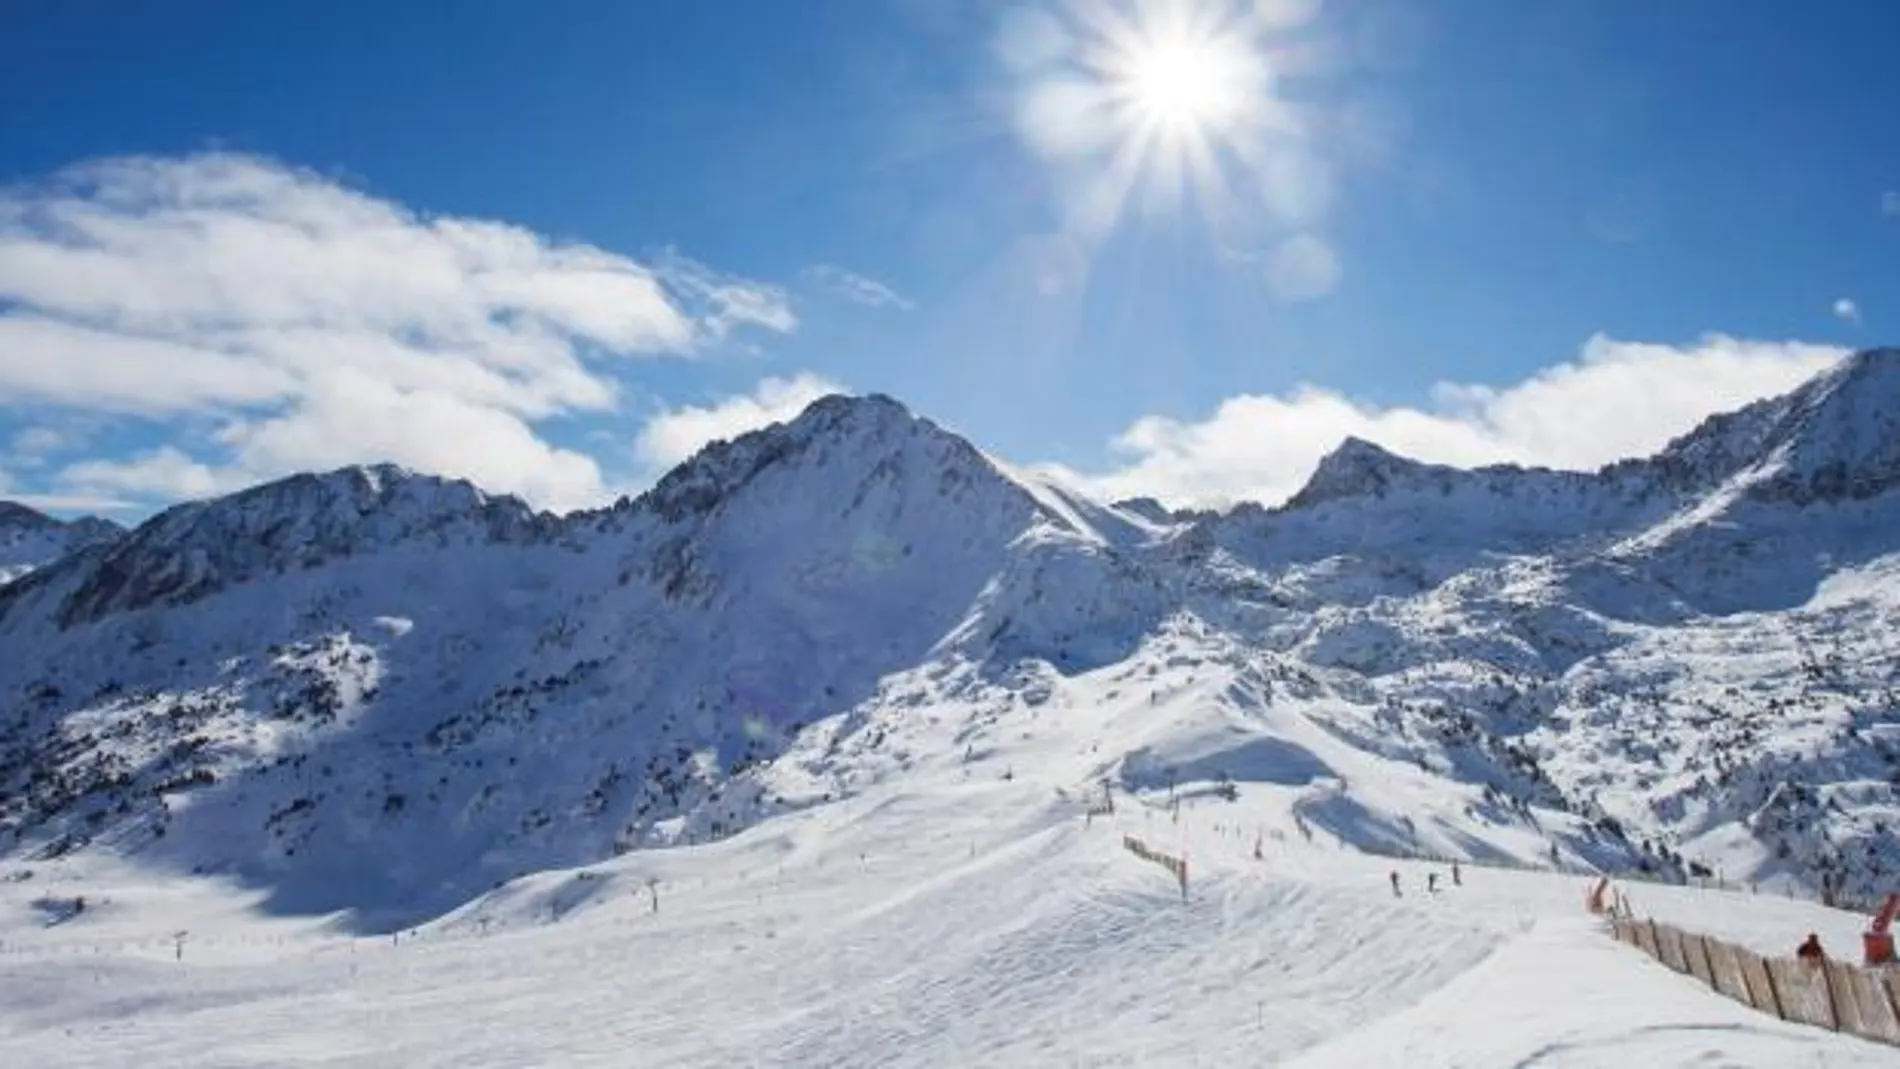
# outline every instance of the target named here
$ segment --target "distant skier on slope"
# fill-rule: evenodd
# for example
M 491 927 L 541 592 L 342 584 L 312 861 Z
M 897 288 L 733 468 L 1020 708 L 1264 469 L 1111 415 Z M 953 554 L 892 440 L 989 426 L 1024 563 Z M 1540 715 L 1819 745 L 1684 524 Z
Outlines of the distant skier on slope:
M 1437 885 L 1438 875 L 1435 871 L 1428 873 L 1427 879 L 1427 888 L 1429 893 L 1437 894 Z
M 1451 864 L 1451 875 L 1453 886 L 1462 886 L 1461 871 L 1459 863 L 1454 860 Z
M 1400 882 L 1400 877 L 1398 871 L 1394 870 L 1389 875 L 1390 884 L 1395 897 L 1401 897 Z

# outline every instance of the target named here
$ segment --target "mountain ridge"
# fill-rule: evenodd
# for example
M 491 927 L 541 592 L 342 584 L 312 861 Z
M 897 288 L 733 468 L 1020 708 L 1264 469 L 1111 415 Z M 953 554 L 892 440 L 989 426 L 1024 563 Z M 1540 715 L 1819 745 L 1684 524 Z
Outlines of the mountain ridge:
M 1193 514 L 1133 501 L 1109 506 L 1006 464 L 885 396 L 821 398 L 793 420 L 708 446 L 639 497 L 564 516 L 387 465 L 292 477 L 208 502 L 187 503 L 0 587 L 0 642 L 22 654 L 0 668 L 0 854 L 103 849 L 265 884 L 285 912 L 352 911 L 369 927 L 430 915 L 521 872 L 729 832 L 772 816 L 920 776 L 996 777 L 1064 795 L 1106 781 L 1134 794 L 1189 788 L 1285 792 L 1314 825 L 1361 845 L 1482 856 L 1498 836 L 1542 835 L 1567 863 L 1679 873 L 1691 865 L 1817 885 L 1823 874 L 1871 888 L 1900 862 L 1879 829 L 1898 818 L 1900 649 L 1900 522 L 1886 439 L 1900 394 L 1885 391 L 1900 353 L 1865 353 L 1794 392 L 1703 423 L 1654 457 L 1581 473 L 1498 466 L 1468 471 L 1412 462 L 1362 440 L 1341 444 L 1288 505 Z M 1077 755 L 1060 768 L 1013 765 L 1017 741 L 1057 733 Z M 1795 794 L 1748 768 L 1811 782 Z
M 0 500 L 0 588 L 66 555 L 119 538 L 126 529 L 111 521 L 89 516 L 63 521 L 17 502 Z

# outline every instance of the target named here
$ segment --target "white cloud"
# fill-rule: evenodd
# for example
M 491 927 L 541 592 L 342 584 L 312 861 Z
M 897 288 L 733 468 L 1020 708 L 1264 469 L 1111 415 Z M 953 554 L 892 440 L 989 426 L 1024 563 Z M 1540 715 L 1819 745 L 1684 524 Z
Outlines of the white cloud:
M 562 413 L 611 411 L 619 405 L 628 357 L 702 352 L 741 328 L 792 331 L 797 321 L 779 289 L 720 274 L 668 251 L 651 265 L 591 246 L 554 242 L 519 227 L 484 220 L 422 216 L 319 175 L 257 157 L 215 153 L 179 158 L 120 158 L 79 165 L 36 185 L 0 190 L 0 406 L 27 404 L 221 425 L 211 455 L 192 457 L 173 444 L 130 460 L 96 460 L 68 467 L 61 485 L 167 497 L 199 493 L 305 468 L 384 460 L 476 480 L 557 508 L 600 499 L 606 492 L 594 461 L 540 439 L 534 424 Z
M 138 503 L 112 497 L 104 497 L 80 494 L 10 494 L 8 499 L 30 508 L 45 512 L 98 513 L 131 511 L 140 507 Z
M 279 363 L 177 340 L 141 336 L 123 331 L 15 312 L 0 315 L 0 403 L 40 402 L 103 411 L 170 416 L 209 406 L 241 406 L 268 404 L 295 393 L 296 375 Z
M 62 473 L 62 481 L 82 493 L 102 495 L 120 494 L 146 498 L 183 499 L 208 497 L 240 488 L 244 479 L 221 473 L 197 461 L 177 448 L 165 445 L 125 460 L 89 460 L 70 465 Z
M 906 311 L 915 310 L 916 304 L 877 280 L 831 265 L 817 265 L 804 272 L 810 280 L 838 297 L 872 308 L 893 308 Z
M 1108 499 L 1149 495 L 1176 505 L 1218 506 L 1245 499 L 1277 504 L 1299 489 L 1318 461 L 1348 436 L 1358 436 L 1419 460 L 1469 466 L 1508 462 L 1587 470 L 1618 459 L 1652 453 L 1708 415 L 1789 390 L 1845 355 L 1845 350 L 1818 345 L 1748 341 L 1714 334 L 1684 347 L 1618 341 L 1598 334 L 1586 343 L 1578 360 L 1549 367 L 1507 388 L 1443 383 L 1430 407 L 1378 407 L 1317 386 L 1303 385 L 1283 395 L 1239 395 L 1223 401 L 1212 415 L 1197 423 L 1150 415 L 1136 422 L 1112 444 L 1129 462 L 1119 470 L 1093 475 L 1062 471 L 1062 475 Z
M 61 485 L 90 493 L 113 493 L 162 499 L 199 498 L 229 492 L 255 482 L 261 473 L 328 469 L 376 459 L 389 459 L 422 472 L 463 475 L 483 487 L 514 492 L 539 505 L 560 511 L 595 504 L 608 495 L 597 462 L 585 454 L 552 446 L 537 437 L 525 421 L 506 411 L 438 391 L 405 391 L 374 375 L 345 367 L 313 377 L 293 404 L 275 416 L 227 423 L 214 437 L 229 462 L 206 465 L 169 444 L 127 460 L 92 460 L 70 465 L 60 472 Z
M 786 378 L 764 378 L 751 393 L 728 397 L 706 407 L 684 406 L 663 411 L 647 423 L 633 445 L 637 457 L 651 471 L 656 473 L 679 463 L 715 440 L 732 438 L 751 430 L 792 419 L 816 399 L 845 390 L 842 386 L 809 372 Z
M 14 489 L 15 483 L 7 470 L 0 466 L 0 500 L 9 501 L 44 512 L 105 512 L 122 511 L 137 507 L 132 503 L 118 498 L 81 494 L 47 494 L 23 492 Z
M 42 424 L 20 425 L 0 447 L 0 492 L 6 492 L 11 484 L 9 473 L 43 473 L 63 455 L 69 455 L 83 449 L 98 427 L 82 419 L 61 419 L 57 426 Z M 24 500 L 24 490 L 14 495 L 15 499 Z
M 1856 302 L 1851 299 L 1843 297 L 1833 302 L 1832 312 L 1835 317 L 1845 321 L 1858 324 L 1861 320 L 1861 312 Z
M 37 458 L 69 448 L 73 443 L 73 435 L 69 432 L 46 426 L 33 426 L 20 429 L 12 437 L 9 450 L 13 455 Z
M 705 335 L 714 340 L 725 338 L 733 329 L 743 326 L 754 326 L 786 334 L 796 328 L 797 320 L 783 291 L 777 288 L 722 274 L 669 250 L 659 261 L 659 267 L 675 293 L 701 301 L 707 310 L 702 320 Z

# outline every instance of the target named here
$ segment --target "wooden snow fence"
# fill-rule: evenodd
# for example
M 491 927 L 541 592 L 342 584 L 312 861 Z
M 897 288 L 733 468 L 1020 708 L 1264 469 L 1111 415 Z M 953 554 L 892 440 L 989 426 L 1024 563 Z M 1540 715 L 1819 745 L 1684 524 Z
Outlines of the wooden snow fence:
M 1648 920 L 1617 918 L 1610 923 L 1615 939 L 1637 948 L 1676 971 L 1692 976 L 1725 996 L 1783 1020 L 1831 1029 L 1900 1047 L 1900 969 L 1873 969 L 1831 961 L 1820 967 L 1792 958 L 1766 958 L 1745 948 Z
M 1124 835 L 1124 847 L 1137 856 L 1160 865 L 1170 872 L 1185 891 L 1186 883 L 1186 860 L 1151 849 L 1146 843 L 1131 835 Z

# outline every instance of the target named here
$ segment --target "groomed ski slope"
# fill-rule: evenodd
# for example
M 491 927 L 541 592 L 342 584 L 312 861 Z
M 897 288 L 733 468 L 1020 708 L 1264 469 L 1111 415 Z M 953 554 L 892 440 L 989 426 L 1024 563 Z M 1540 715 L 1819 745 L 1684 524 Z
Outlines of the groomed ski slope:
M 1900 1051 L 1775 1021 L 1721 998 L 1600 935 L 1582 913 L 1583 878 L 1466 868 L 1464 886 L 1424 894 L 1425 865 L 1366 857 L 1319 836 L 1310 844 L 1274 815 L 1272 795 L 1185 805 L 1179 817 L 1135 799 L 1092 821 L 1043 785 L 988 779 L 926 790 L 895 788 L 774 820 L 721 844 L 628 856 L 587 869 L 526 876 L 400 939 L 343 936 L 323 921 L 269 919 L 247 907 L 248 893 L 205 880 L 161 880 L 103 860 L 37 865 L 33 878 L 0 885 L 0 1049 L 14 1066 L 946 1066 L 1213 1065 L 1370 1066 L 1900 1066 Z M 1781 899 L 1635 885 L 1625 889 L 1640 909 L 1782 952 L 1811 926 L 1840 952 L 1854 947 L 1859 918 Z M 1124 831 L 1192 859 L 1187 902 L 1165 871 L 1122 850 Z M 86 913 L 50 927 L 35 898 L 87 894 Z M 1406 894 L 1395 901 L 1385 875 L 1396 867 Z M 181 963 L 171 933 L 187 931 Z

